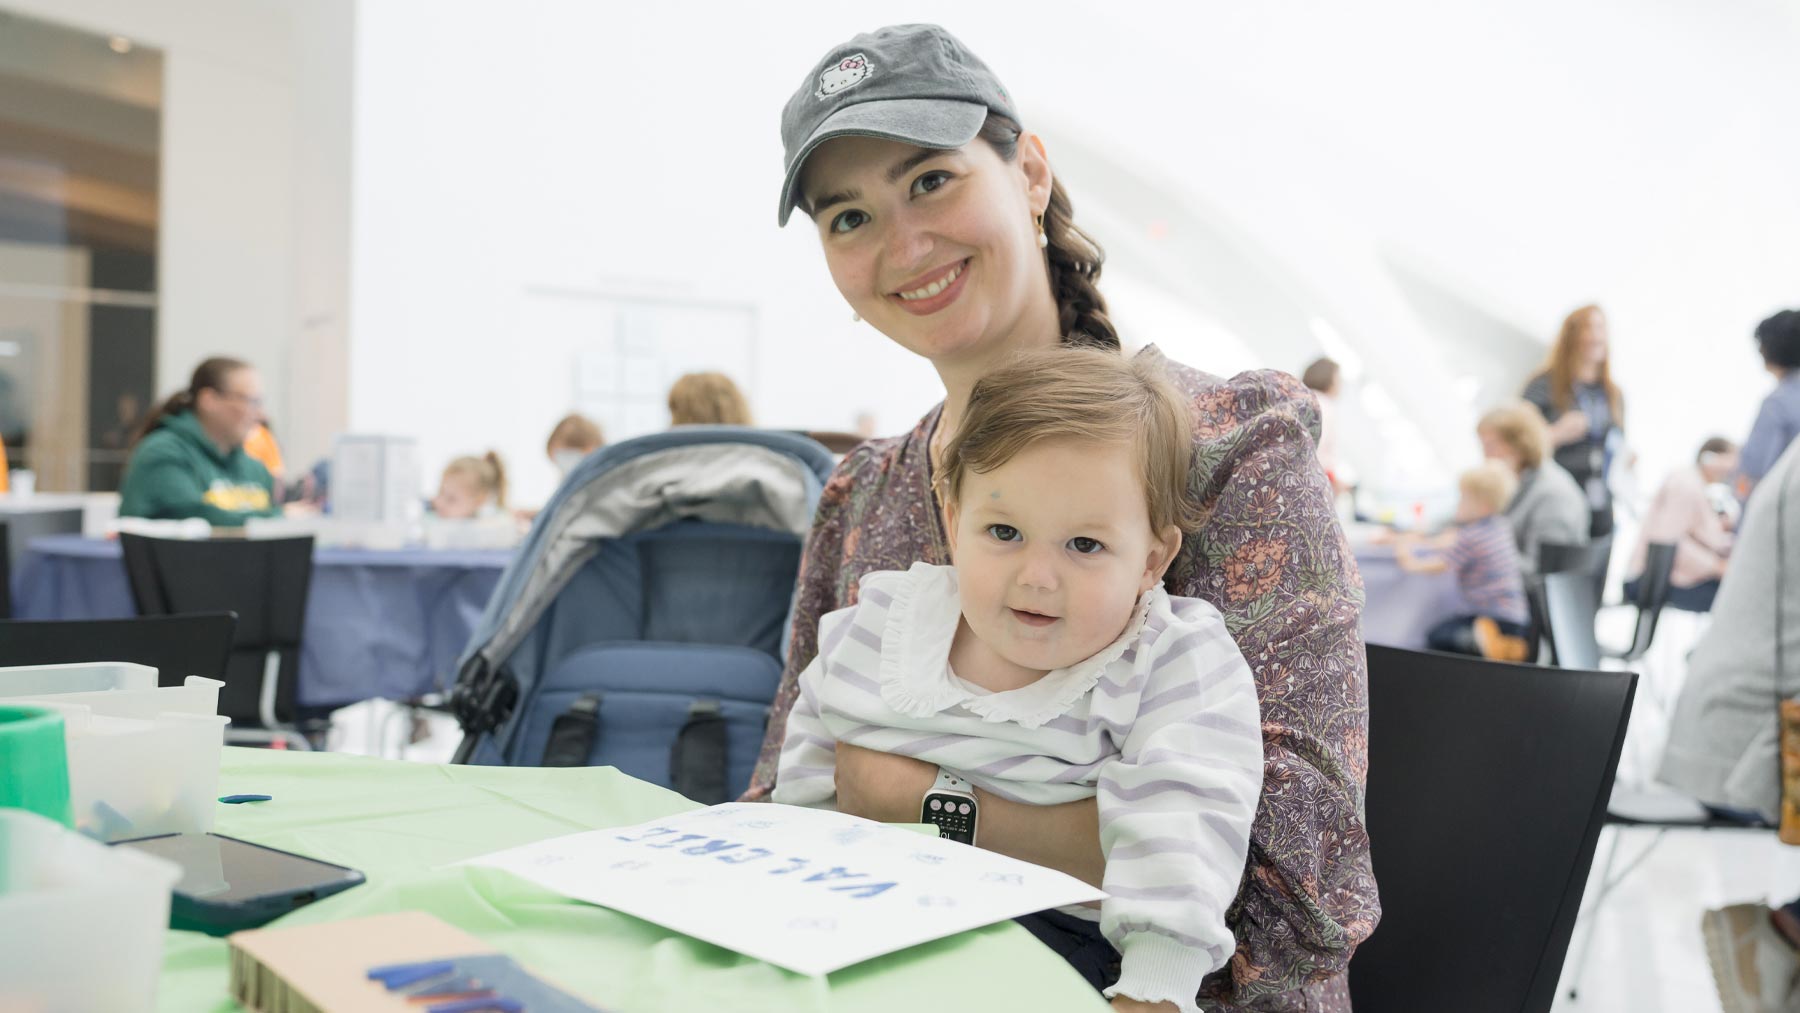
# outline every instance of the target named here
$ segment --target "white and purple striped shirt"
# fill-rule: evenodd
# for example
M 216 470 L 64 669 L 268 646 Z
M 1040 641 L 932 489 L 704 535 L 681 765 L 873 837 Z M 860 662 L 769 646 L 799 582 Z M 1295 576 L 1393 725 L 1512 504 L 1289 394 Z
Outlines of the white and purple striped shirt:
M 1106 992 L 1193 1009 L 1202 977 L 1227 963 L 1236 945 L 1224 917 L 1244 874 L 1250 828 L 1262 785 L 1263 745 L 1254 679 L 1217 610 L 1202 600 L 1169 596 L 1159 585 L 1144 595 L 1123 634 L 1099 654 L 1019 689 L 990 693 L 956 678 L 947 661 L 960 616 L 955 568 L 917 563 L 910 570 L 868 573 L 862 580 L 857 604 L 821 618 L 819 655 L 802 674 L 780 759 L 774 802 L 819 806 L 835 805 L 834 754 L 838 741 L 917 758 L 949 770 L 996 796 L 1027 804 L 1053 805 L 1097 796 L 1106 894 L 1098 915 L 1103 934 L 1122 953 L 1122 979 Z M 1068 912 L 1093 921 L 1091 908 L 1069 908 Z

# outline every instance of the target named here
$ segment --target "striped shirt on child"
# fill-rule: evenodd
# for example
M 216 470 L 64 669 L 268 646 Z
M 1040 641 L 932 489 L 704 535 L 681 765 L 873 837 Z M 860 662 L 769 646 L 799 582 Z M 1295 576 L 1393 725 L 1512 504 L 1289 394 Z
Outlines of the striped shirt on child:
M 1521 625 L 1528 622 L 1529 615 L 1524 592 L 1520 560 L 1509 522 L 1503 515 L 1491 516 L 1459 526 L 1454 542 L 1443 557 L 1454 573 L 1466 603 L 1474 614 Z
M 1105 993 L 1165 997 L 1191 1012 L 1203 976 L 1226 964 L 1236 945 L 1224 918 L 1244 874 L 1251 823 L 1261 790 L 1263 763 L 1259 710 L 1254 680 L 1216 608 L 1198 599 L 1171 597 L 1159 585 L 1144 594 L 1120 638 L 1094 656 L 1018 689 L 991 693 L 957 678 L 947 660 L 961 615 L 955 568 L 916 563 L 908 570 L 864 575 L 857 604 L 821 618 L 819 656 L 802 672 L 781 755 L 774 802 L 821 806 L 835 805 L 834 753 L 837 741 L 934 763 L 1003 799 L 1048 806 L 1097 796 L 1106 896 L 1097 915 L 1102 933 L 1122 955 L 1121 980 Z M 1072 907 L 1066 913 L 1096 921 L 1092 908 Z

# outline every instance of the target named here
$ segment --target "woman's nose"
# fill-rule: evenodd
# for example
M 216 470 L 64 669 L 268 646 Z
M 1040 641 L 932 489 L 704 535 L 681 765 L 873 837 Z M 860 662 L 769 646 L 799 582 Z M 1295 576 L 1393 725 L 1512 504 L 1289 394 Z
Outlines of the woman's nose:
M 886 231 L 884 253 L 890 271 L 897 276 L 908 277 L 933 266 L 929 261 L 934 244 L 931 234 L 926 230 L 909 214 L 903 212 L 893 216 Z

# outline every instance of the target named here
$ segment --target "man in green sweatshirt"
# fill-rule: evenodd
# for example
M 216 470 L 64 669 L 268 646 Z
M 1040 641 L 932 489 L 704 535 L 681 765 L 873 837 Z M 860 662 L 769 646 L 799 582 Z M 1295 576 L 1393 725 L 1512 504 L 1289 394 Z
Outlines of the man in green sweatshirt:
M 254 369 L 239 360 L 216 358 L 206 360 L 196 370 L 188 388 L 172 396 L 149 418 L 131 456 L 121 491 L 120 516 L 160 519 L 202 518 L 214 526 L 241 527 L 249 517 L 277 516 L 281 511 L 273 496 L 273 481 L 266 467 L 243 452 L 243 442 L 262 416 L 260 382 Z

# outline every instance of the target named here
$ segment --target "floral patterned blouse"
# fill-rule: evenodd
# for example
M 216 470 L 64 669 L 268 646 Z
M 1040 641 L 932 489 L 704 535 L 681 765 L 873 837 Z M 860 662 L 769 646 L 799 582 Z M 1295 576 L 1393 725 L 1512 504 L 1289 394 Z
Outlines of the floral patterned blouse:
M 1263 725 L 1265 775 L 1244 878 L 1227 918 L 1238 944 L 1228 967 L 1208 977 L 1199 998 L 1205 1009 L 1350 1013 L 1346 969 L 1354 948 L 1374 930 L 1380 911 L 1363 820 L 1368 721 L 1366 660 L 1360 630 L 1363 587 L 1315 453 L 1319 414 L 1310 392 L 1289 375 L 1262 370 L 1223 380 L 1164 359 L 1166 374 L 1192 401 L 1197 430 L 1191 492 L 1206 520 L 1187 538 L 1164 583 L 1170 594 L 1205 599 L 1220 610 L 1256 678 Z M 906 435 L 864 442 L 842 461 L 825 487 L 802 560 L 788 660 L 748 799 L 768 797 L 799 675 L 816 654 L 820 616 L 855 603 L 859 578 L 870 571 L 907 569 L 913 562 L 948 565 L 951 556 L 931 482 L 928 448 L 941 404 Z M 1163 358 L 1154 346 L 1137 353 Z

